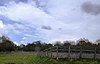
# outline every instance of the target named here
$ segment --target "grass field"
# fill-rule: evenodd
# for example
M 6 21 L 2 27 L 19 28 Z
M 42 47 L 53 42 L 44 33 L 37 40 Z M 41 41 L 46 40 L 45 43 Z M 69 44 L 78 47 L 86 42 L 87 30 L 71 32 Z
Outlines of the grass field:
M 10 54 L 12 53 L 8 54 L 0 54 L 0 64 L 100 64 L 100 61 L 99 60 L 85 59 L 80 60 L 78 59 L 79 60 L 69 59 L 63 59 L 57 60 L 45 57 L 38 57 L 31 53 L 26 53 L 28 54 L 24 53 L 16 53 Z

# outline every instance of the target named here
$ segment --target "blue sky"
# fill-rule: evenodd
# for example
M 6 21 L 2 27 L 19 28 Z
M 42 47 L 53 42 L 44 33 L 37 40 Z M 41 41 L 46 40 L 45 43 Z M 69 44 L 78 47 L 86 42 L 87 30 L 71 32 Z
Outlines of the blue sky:
M 38 0 L 38 2 L 37 4 L 37 0 L 0 0 L 0 34 L 4 34 L 8 36 L 12 40 L 16 43 L 21 44 L 21 43 L 25 43 L 25 44 L 29 42 L 30 43 L 33 41 L 39 40 L 49 42 L 57 41 L 72 40 L 76 40 L 80 38 L 86 38 L 92 41 L 96 41 L 95 40 L 100 38 L 100 29 L 99 31 L 100 25 L 99 27 L 100 21 L 100 0 Z

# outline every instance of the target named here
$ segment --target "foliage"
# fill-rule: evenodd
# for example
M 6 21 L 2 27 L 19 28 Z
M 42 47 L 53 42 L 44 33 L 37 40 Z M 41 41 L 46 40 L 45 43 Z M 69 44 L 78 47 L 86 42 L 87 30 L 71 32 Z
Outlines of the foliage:
M 16 47 L 16 46 L 8 37 L 4 36 L 2 36 L 2 43 L 0 43 L 0 51 L 6 52 L 7 51 L 12 52 L 10 51 L 15 51 Z
M 62 41 L 56 41 L 55 44 L 51 44 L 46 42 L 47 43 L 40 41 L 35 41 L 31 43 L 29 43 L 26 45 L 22 44 L 19 46 L 17 46 L 17 45 L 12 42 L 14 41 L 9 40 L 11 39 L 5 36 L 1 36 L 3 37 L 0 37 L 2 40 L 2 42 L 0 44 L 0 51 L 6 52 L 17 51 L 41 51 L 48 50 L 52 48 L 52 49 L 56 49 L 56 47 L 63 49 L 68 49 L 70 46 L 71 49 L 80 50 L 96 50 L 94 49 L 99 50 L 100 50 L 100 43 L 99 42 L 100 40 L 95 41 L 99 43 L 94 44 L 96 43 L 91 42 L 87 39 L 83 38 L 80 39 L 75 42 L 76 41 L 67 41 L 67 40 L 62 43 L 60 42 Z M 97 52 L 99 52 L 98 50 Z M 76 43 L 78 44 L 75 44 Z
M 19 52 L 15 53 L 5 54 L 0 54 L 0 64 L 100 64 L 100 60 L 86 59 L 80 59 L 82 60 L 78 59 L 58 59 L 60 60 L 53 59 L 46 57 L 40 57 L 36 56 L 32 53 L 24 53 Z

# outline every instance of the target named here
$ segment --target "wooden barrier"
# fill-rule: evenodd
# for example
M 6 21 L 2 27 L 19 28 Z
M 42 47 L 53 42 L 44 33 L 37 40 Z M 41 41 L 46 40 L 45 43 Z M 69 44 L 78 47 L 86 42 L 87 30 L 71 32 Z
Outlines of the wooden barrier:
M 78 58 L 91 58 L 91 59 L 100 59 L 100 53 L 97 53 L 98 50 L 96 50 L 96 47 L 95 50 L 82 50 L 81 48 L 80 50 L 75 50 L 75 49 L 72 49 L 70 48 L 70 45 L 68 49 L 67 48 L 65 52 L 63 52 L 61 50 L 64 50 L 64 49 L 59 49 L 57 46 L 56 49 L 50 50 L 48 51 L 47 49 L 46 51 L 43 52 L 40 52 L 40 56 L 47 56 L 52 58 L 56 58 L 58 60 L 59 58 L 74 58 L 74 59 L 78 59 Z M 60 51 L 59 51 L 60 50 Z

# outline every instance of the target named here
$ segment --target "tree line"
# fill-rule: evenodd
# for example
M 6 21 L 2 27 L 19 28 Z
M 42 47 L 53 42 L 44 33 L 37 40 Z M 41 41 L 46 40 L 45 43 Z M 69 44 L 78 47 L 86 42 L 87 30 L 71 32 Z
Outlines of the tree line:
M 97 43 L 89 41 L 88 39 L 82 38 L 76 41 L 77 42 L 73 41 L 66 41 L 68 40 L 61 42 L 62 41 L 57 41 L 53 44 L 40 41 L 35 41 L 31 43 L 29 43 L 26 45 L 23 44 L 19 45 L 14 44 L 13 41 L 11 41 L 8 37 L 4 36 L 2 36 L 1 38 L 0 36 L 1 41 L 0 39 L 0 52 L 4 52 L 19 51 L 43 51 L 51 49 L 49 48 L 54 48 L 54 50 L 57 45 L 61 50 L 62 48 L 64 52 L 64 49 L 68 49 L 70 45 L 70 47 L 71 49 L 80 50 L 80 49 L 85 50 L 92 50 L 97 49 L 95 50 L 100 50 L 100 39 L 99 39 L 95 42 Z

